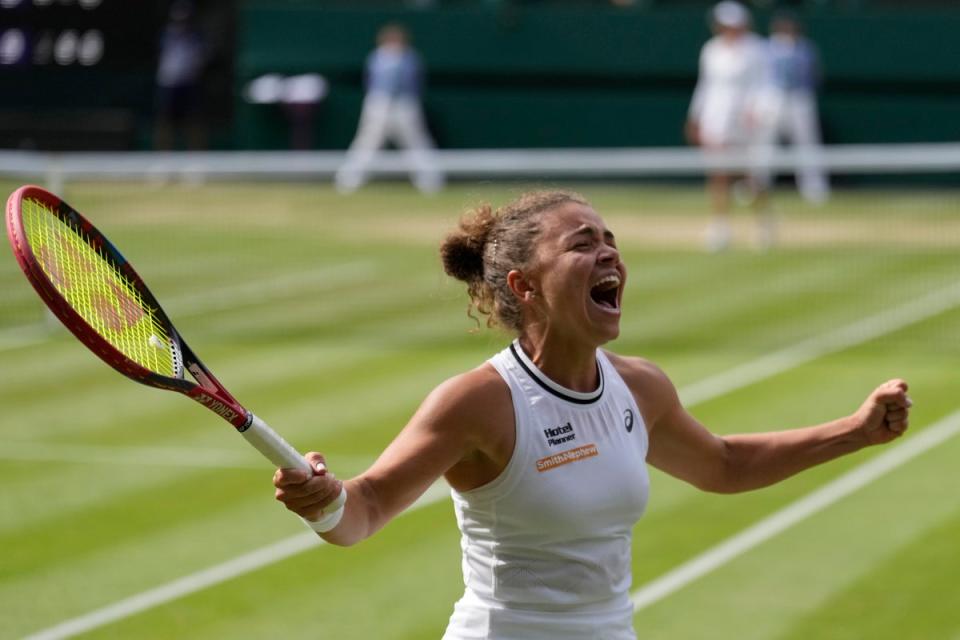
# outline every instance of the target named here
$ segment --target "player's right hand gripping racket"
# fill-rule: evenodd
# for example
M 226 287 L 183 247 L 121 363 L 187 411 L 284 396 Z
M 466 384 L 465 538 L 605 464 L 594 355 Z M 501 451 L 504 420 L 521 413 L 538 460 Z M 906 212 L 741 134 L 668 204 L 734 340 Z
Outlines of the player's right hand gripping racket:
M 28 185 L 18 189 L 8 198 L 6 214 L 7 231 L 15 256 L 27 278 L 51 310 L 76 337 L 105 362 L 124 375 L 145 385 L 179 392 L 195 400 L 232 424 L 253 446 L 278 467 L 301 469 L 311 474 L 315 472 L 296 450 L 259 418 L 244 408 L 198 359 L 180 336 L 158 302 L 132 267 L 108 239 L 79 213 L 55 195 L 41 188 Z M 342 493 L 325 511 L 334 511 L 344 502 L 346 493 Z M 194 380 L 185 378 L 185 371 L 189 371 Z

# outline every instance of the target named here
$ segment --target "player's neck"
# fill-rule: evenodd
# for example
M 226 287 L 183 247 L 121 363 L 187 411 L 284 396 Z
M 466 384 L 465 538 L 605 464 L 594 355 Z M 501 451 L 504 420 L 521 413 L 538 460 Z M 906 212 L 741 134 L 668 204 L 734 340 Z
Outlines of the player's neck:
M 520 339 L 520 345 L 524 352 L 543 374 L 556 383 L 570 390 L 581 392 L 594 391 L 599 383 L 597 371 L 596 346 L 551 338 L 543 336 L 522 335 Z

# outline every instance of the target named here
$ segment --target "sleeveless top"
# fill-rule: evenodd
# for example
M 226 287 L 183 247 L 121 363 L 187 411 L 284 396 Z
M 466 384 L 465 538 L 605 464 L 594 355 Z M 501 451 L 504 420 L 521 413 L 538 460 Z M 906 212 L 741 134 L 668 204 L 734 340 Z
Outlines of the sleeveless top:
M 503 472 L 492 482 L 468 492 L 451 491 L 462 542 L 465 594 L 457 603 L 444 638 L 448 640 L 482 639 L 634 638 L 630 597 L 632 528 L 644 511 L 650 486 L 645 461 L 648 444 L 646 427 L 631 392 L 602 351 L 597 349 L 598 388 L 589 394 L 566 389 L 543 375 L 516 342 L 489 360 L 509 386 L 515 412 L 516 442 L 512 457 Z

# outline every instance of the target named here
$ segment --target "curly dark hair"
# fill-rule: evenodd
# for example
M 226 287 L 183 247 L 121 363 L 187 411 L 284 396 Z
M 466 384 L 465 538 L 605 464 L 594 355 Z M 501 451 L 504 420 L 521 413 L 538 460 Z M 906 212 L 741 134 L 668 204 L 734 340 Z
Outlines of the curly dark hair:
M 519 303 L 507 284 L 507 275 L 511 270 L 528 268 L 540 234 L 542 213 L 567 203 L 590 204 L 581 195 L 569 191 L 552 190 L 528 192 L 496 210 L 484 203 L 464 213 L 457 228 L 448 234 L 441 245 L 440 252 L 445 273 L 466 283 L 470 302 L 467 313 L 472 316 L 473 308 L 488 317 L 487 326 L 497 325 L 518 333 L 521 329 L 522 317 Z

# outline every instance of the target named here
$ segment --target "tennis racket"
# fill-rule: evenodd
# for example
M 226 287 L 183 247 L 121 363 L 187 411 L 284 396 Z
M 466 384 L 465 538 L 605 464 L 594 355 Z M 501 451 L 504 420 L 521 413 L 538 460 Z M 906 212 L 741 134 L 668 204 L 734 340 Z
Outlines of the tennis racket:
M 55 195 L 39 187 L 27 185 L 16 190 L 8 199 L 6 213 L 7 233 L 17 260 L 27 278 L 50 309 L 77 338 L 102 360 L 127 377 L 148 386 L 179 392 L 196 401 L 234 426 L 242 436 L 276 466 L 314 472 L 302 455 L 258 417 L 243 407 L 200 361 L 181 337 L 144 282 L 113 244 L 82 215 Z M 344 492 L 324 511 L 333 511 L 344 503 Z

